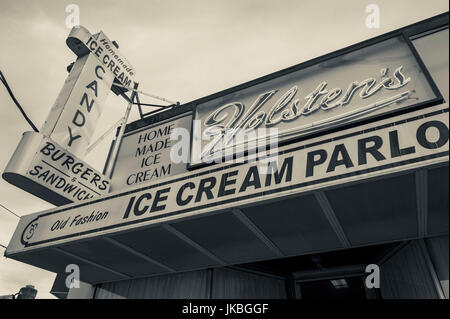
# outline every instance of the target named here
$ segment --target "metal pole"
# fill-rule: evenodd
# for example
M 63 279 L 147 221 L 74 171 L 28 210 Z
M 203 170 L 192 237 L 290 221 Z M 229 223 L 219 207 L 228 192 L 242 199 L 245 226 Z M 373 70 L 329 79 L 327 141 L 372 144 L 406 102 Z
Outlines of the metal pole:
M 143 115 L 142 108 L 140 102 L 139 96 L 140 95 L 136 94 L 136 100 L 138 104 L 138 108 L 139 114 L 141 119 L 143 119 L 144 116 Z
M 122 125 L 123 121 L 123 118 L 121 118 L 112 126 L 104 133 L 103 133 L 101 137 L 99 137 L 96 141 L 89 145 L 86 151 L 86 154 L 90 152 L 93 149 L 109 135 L 112 131 L 117 130 L 118 127 Z
M 116 159 L 121 143 L 125 130 L 126 124 L 134 102 L 135 97 L 137 94 L 137 88 L 139 84 L 135 82 L 134 84 L 134 88 L 131 95 L 130 101 L 128 105 L 121 124 L 120 129 L 112 150 L 111 155 L 108 160 L 108 164 L 106 169 L 105 171 L 105 175 L 109 178 L 111 178 L 113 170 L 115 165 Z
M 113 87 L 114 86 L 127 89 L 150 97 L 172 104 L 176 104 L 178 103 L 165 98 L 152 94 L 141 91 L 138 91 L 136 88 L 132 89 L 129 87 L 125 86 L 115 83 L 113 83 Z
M 422 252 L 426 265 L 428 269 L 437 293 L 439 299 L 446 299 L 444 292 L 432 261 L 424 238 L 422 238 L 417 241 Z

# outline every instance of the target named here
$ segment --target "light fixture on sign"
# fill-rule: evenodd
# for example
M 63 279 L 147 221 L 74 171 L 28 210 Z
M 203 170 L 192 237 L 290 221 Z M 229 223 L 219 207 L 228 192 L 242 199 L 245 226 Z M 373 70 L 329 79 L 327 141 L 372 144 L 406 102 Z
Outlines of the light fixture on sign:
M 334 288 L 337 289 L 342 289 L 347 288 L 349 287 L 347 281 L 344 279 L 334 279 L 336 280 L 331 280 L 331 282 Z

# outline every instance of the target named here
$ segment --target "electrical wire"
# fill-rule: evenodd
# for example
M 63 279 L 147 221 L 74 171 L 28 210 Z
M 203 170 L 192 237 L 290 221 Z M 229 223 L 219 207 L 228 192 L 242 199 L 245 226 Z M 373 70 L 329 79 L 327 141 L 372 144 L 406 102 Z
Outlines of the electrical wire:
M 39 132 L 39 130 L 37 128 L 29 118 L 23 109 L 20 104 L 15 97 L 12 91 L 7 82 L 5 77 L 1 71 L 0 69 L 0 79 L 3 84 L 4 85 L 13 101 L 19 109 L 25 119 L 35 132 Z
M 6 207 L 4 205 L 0 204 L 0 207 L 4 208 L 6 210 L 17 217 L 19 218 L 21 217 Z M 1 244 L 0 243 L 0 247 L 1 247 L 5 249 L 7 249 L 7 247 Z
M 6 207 L 4 205 L 0 204 L 0 207 L 4 208 L 6 210 L 17 217 L 19 218 L 21 217 Z

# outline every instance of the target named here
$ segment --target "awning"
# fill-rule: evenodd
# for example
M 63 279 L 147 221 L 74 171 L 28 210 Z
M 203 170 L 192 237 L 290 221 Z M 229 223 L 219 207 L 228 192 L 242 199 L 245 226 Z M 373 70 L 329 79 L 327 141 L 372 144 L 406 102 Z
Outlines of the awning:
M 57 273 L 64 273 L 68 264 L 77 264 L 80 268 L 81 280 L 93 284 L 155 275 L 231 265 L 403 240 L 448 234 L 448 109 L 441 105 L 282 147 L 279 153 L 280 170 L 270 175 L 272 183 L 262 183 L 258 189 L 254 174 L 250 183 L 249 173 L 256 164 L 250 162 L 208 167 L 122 192 L 118 192 L 22 217 L 5 256 Z M 330 155 L 337 145 L 344 145 L 354 163 L 352 167 L 341 164 L 333 171 L 329 171 L 330 159 L 321 164 L 316 163 L 313 176 L 305 177 L 306 153 L 325 148 Z M 379 149 L 384 158 L 377 160 L 368 155 L 366 163 L 358 163 L 357 141 L 377 135 L 384 143 Z M 210 185 L 212 199 L 205 190 L 196 203 L 195 198 L 202 181 L 217 179 L 216 188 Z M 395 130 L 400 140 L 398 147 L 410 149 L 397 156 L 391 139 Z M 421 132 L 432 124 L 436 126 L 424 137 L 432 144 L 423 144 Z M 235 189 L 235 193 L 222 191 L 222 197 L 218 196 L 225 175 L 227 190 Z M 439 122 L 447 126 L 447 130 L 438 135 Z M 193 199 L 189 205 L 182 206 L 190 195 Z M 241 192 L 245 179 L 249 186 Z

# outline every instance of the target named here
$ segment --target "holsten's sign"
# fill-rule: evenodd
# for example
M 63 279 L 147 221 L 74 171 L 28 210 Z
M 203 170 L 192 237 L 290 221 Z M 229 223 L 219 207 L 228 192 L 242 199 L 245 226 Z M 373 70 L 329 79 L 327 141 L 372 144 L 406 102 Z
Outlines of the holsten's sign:
M 211 162 L 211 159 L 223 156 L 223 151 L 242 143 L 247 143 L 249 139 L 236 141 L 236 136 L 240 133 L 256 129 L 277 128 L 279 141 L 310 134 L 409 107 L 415 104 L 436 98 L 418 62 L 406 42 L 400 37 L 395 37 L 300 70 L 293 72 L 197 105 L 194 120 L 201 120 L 201 127 L 194 127 L 191 163 Z
M 86 200 L 98 195 L 103 195 L 109 193 L 110 181 L 99 172 L 63 148 L 55 142 L 39 133 L 31 132 L 25 132 L 14 154 L 10 160 L 2 176 L 7 181 L 21 188 L 26 189 L 35 195 L 43 199 L 56 205 L 62 205 L 77 201 Z
M 441 105 L 423 110 L 402 115 L 354 128 L 281 147 L 277 156 L 267 158 L 262 160 L 223 165 L 211 168 L 205 168 L 166 179 L 158 183 L 153 183 L 81 202 L 29 215 L 23 216 L 6 251 L 7 256 L 24 251 L 88 237 L 102 235 L 169 220 L 221 210 L 232 209 L 259 201 L 275 199 L 312 190 L 395 172 L 402 171 L 449 161 L 449 129 L 448 106 Z
M 160 179 L 186 172 L 186 162 L 174 162 L 171 157 L 172 146 L 179 141 L 173 138 L 176 129 L 182 128 L 189 134 L 191 130 L 192 115 L 185 115 L 152 125 L 141 130 L 131 132 L 124 135 L 114 168 L 113 174 L 111 180 L 111 191 L 119 190 L 144 183 L 154 182 Z

